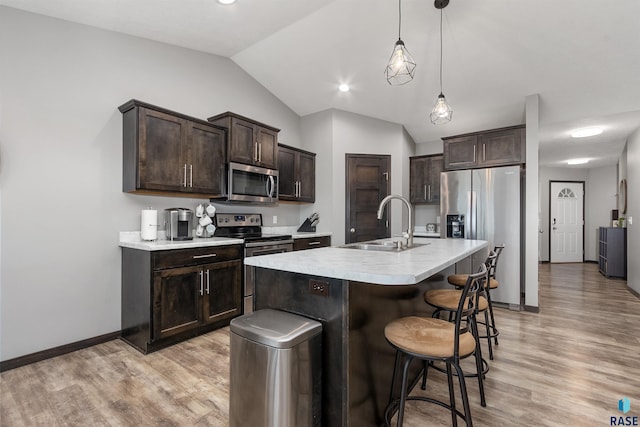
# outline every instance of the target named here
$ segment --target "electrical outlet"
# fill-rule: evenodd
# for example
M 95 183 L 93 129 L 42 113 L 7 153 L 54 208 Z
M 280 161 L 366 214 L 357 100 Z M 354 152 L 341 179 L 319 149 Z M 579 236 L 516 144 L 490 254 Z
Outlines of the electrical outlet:
M 628 219 L 628 224 L 631 225 L 632 225 L 632 216 L 629 216 Z
M 274 214 L 273 219 L 272 223 L 274 224 L 277 224 L 277 216 L 275 215 Z
M 328 297 L 329 295 L 329 284 L 328 282 L 324 282 L 311 279 L 313 280 L 309 280 L 309 290 L 310 294 Z

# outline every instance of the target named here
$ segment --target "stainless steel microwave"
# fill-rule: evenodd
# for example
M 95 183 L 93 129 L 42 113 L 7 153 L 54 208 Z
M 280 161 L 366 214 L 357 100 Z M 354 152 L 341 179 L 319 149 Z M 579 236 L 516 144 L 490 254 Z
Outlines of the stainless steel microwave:
M 227 190 L 227 201 L 233 202 L 276 203 L 278 198 L 278 170 L 231 162 L 228 165 Z

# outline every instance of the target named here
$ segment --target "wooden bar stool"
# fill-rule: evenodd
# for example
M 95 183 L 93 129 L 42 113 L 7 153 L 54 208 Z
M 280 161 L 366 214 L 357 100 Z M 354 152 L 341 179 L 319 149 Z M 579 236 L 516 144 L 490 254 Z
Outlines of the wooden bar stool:
M 472 426 L 472 421 L 464 374 L 460 366 L 460 360 L 475 354 L 479 347 L 477 340 L 477 327 L 474 316 L 479 290 L 484 287 L 488 269 L 483 265 L 479 273 L 469 275 L 461 293 L 453 322 L 440 319 L 413 316 L 396 319 L 385 326 L 385 338 L 396 351 L 395 363 L 390 392 L 390 400 L 385 411 L 385 423 L 389 427 L 392 414 L 398 409 L 397 427 L 402 427 L 406 400 L 418 400 L 434 403 L 450 410 L 453 425 L 457 426 L 458 416 L 465 421 L 467 426 Z M 440 361 L 446 364 L 449 395 L 449 403 L 425 396 L 408 396 L 409 366 L 414 359 L 425 361 L 428 367 L 431 362 Z M 455 369 L 458 378 L 464 413 L 456 409 L 452 368 Z M 402 361 L 401 393 L 399 399 L 392 398 L 396 383 L 396 377 Z M 479 357 L 476 357 L 477 370 L 481 370 Z M 482 375 L 478 375 L 478 381 L 483 382 Z
M 480 336 L 480 338 L 486 338 L 488 343 L 489 355 L 490 360 L 493 360 L 492 337 L 496 346 L 498 343 L 498 338 L 499 332 L 496 326 L 494 316 L 491 295 L 491 290 L 499 287 L 499 283 L 495 277 L 499 257 L 505 245 L 497 245 L 489 255 L 484 264 L 487 266 L 489 279 L 485 288 L 481 294 L 486 297 L 489 309 L 484 311 L 485 322 L 477 322 L 485 325 L 486 335 Z M 460 289 L 465 285 L 468 274 L 454 274 L 447 277 L 448 283 Z M 493 252 L 495 257 L 490 257 Z

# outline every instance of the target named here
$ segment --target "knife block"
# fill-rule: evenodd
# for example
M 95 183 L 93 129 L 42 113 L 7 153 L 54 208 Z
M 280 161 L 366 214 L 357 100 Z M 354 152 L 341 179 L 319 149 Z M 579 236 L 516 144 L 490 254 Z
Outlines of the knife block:
M 315 232 L 316 230 L 316 226 L 312 226 L 309 218 L 307 218 L 298 229 L 297 232 Z

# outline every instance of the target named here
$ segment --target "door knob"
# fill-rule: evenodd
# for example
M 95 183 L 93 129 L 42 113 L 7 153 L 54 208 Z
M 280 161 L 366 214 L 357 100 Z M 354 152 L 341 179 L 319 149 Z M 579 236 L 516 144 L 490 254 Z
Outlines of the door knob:
M 355 228 L 351 228 L 350 231 L 351 233 L 355 233 L 356 229 L 355 231 Z

